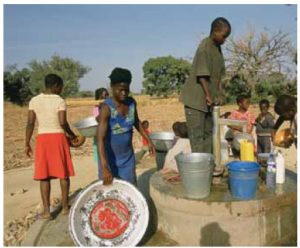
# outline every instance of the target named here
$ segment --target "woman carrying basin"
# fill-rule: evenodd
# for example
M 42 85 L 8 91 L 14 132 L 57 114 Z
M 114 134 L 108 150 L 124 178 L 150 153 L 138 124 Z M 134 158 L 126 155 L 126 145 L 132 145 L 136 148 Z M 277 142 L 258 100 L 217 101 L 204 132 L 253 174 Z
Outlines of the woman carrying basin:
M 102 171 L 99 176 L 99 179 L 103 179 L 103 183 L 106 185 L 112 183 L 113 177 L 119 178 L 134 184 L 136 183 L 135 162 L 134 152 L 132 142 L 133 126 L 137 129 L 142 136 L 147 140 L 150 154 L 154 154 L 155 150 L 150 138 L 144 130 L 138 116 L 136 101 L 131 97 L 129 97 L 130 87 L 132 76 L 129 70 L 121 68 L 115 68 L 109 77 L 111 82 L 112 93 L 112 97 L 105 100 L 100 112 L 99 124 L 97 130 L 97 138 L 98 152 Z

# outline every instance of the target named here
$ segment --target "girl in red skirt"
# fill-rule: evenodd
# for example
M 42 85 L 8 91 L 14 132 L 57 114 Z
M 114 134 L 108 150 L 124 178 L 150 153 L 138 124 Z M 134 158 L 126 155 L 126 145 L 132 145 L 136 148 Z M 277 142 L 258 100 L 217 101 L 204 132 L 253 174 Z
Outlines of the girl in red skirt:
M 68 199 L 70 184 L 69 176 L 74 176 L 74 171 L 70 153 L 69 144 L 66 135 L 67 134 L 71 140 L 76 138 L 75 134 L 71 130 L 67 121 L 66 104 L 64 100 L 59 95 L 63 89 L 63 80 L 55 74 L 48 74 L 45 78 L 45 92 L 33 97 L 29 103 L 28 120 L 26 130 L 26 138 L 25 149 L 26 155 L 30 157 L 32 153 L 32 149 L 30 145 L 30 141 L 32 136 L 36 119 L 38 123 L 38 133 L 36 138 L 35 151 L 35 163 L 34 180 L 39 180 L 42 200 L 44 209 L 42 215 L 41 213 L 42 218 L 51 219 L 50 208 L 50 191 L 51 187 L 50 180 L 54 178 L 59 178 L 62 194 L 62 198 L 63 214 L 67 214 L 69 210 Z

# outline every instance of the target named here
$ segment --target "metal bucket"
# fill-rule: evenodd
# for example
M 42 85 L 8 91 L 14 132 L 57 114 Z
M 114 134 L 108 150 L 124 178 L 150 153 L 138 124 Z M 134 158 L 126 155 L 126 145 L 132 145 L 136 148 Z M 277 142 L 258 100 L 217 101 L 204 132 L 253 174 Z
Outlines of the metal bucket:
M 212 178 L 214 163 L 213 155 L 208 153 L 194 153 L 186 154 L 180 153 L 175 157 L 182 183 L 188 198 L 197 199 L 201 199 L 207 197 L 210 193 Z
M 163 168 L 165 161 L 165 157 L 166 159 L 167 152 L 156 151 L 156 160 L 157 170 L 159 170 L 163 169 Z
M 175 136 L 173 132 L 153 132 L 149 134 L 149 136 L 154 146 L 157 151 L 166 152 L 172 148 L 174 144 L 174 140 Z
M 79 132 L 82 136 L 88 137 L 92 137 L 96 136 L 96 134 L 98 123 L 95 117 L 93 116 L 85 118 L 74 124 L 74 126 Z

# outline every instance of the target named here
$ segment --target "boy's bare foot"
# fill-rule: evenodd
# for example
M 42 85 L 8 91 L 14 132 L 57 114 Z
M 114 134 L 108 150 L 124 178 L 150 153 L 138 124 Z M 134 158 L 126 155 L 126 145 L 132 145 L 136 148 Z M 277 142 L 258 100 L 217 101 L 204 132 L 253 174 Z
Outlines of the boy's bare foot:
M 213 171 L 213 176 L 221 176 L 224 172 L 225 171 L 224 168 L 215 168 Z
M 51 219 L 53 218 L 51 214 L 49 213 L 40 213 L 42 214 L 38 214 L 38 219 L 52 220 Z
M 67 208 L 63 208 L 62 213 L 64 215 L 68 215 L 69 213 L 70 207 L 68 206 Z

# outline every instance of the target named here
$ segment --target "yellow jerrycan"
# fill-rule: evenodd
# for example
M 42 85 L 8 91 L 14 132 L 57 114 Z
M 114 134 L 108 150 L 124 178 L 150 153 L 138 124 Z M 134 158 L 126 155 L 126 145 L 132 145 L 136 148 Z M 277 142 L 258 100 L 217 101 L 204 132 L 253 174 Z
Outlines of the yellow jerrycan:
M 248 141 L 249 140 L 241 140 L 240 143 L 240 157 L 241 161 L 255 161 L 254 158 L 254 147 L 253 143 Z

